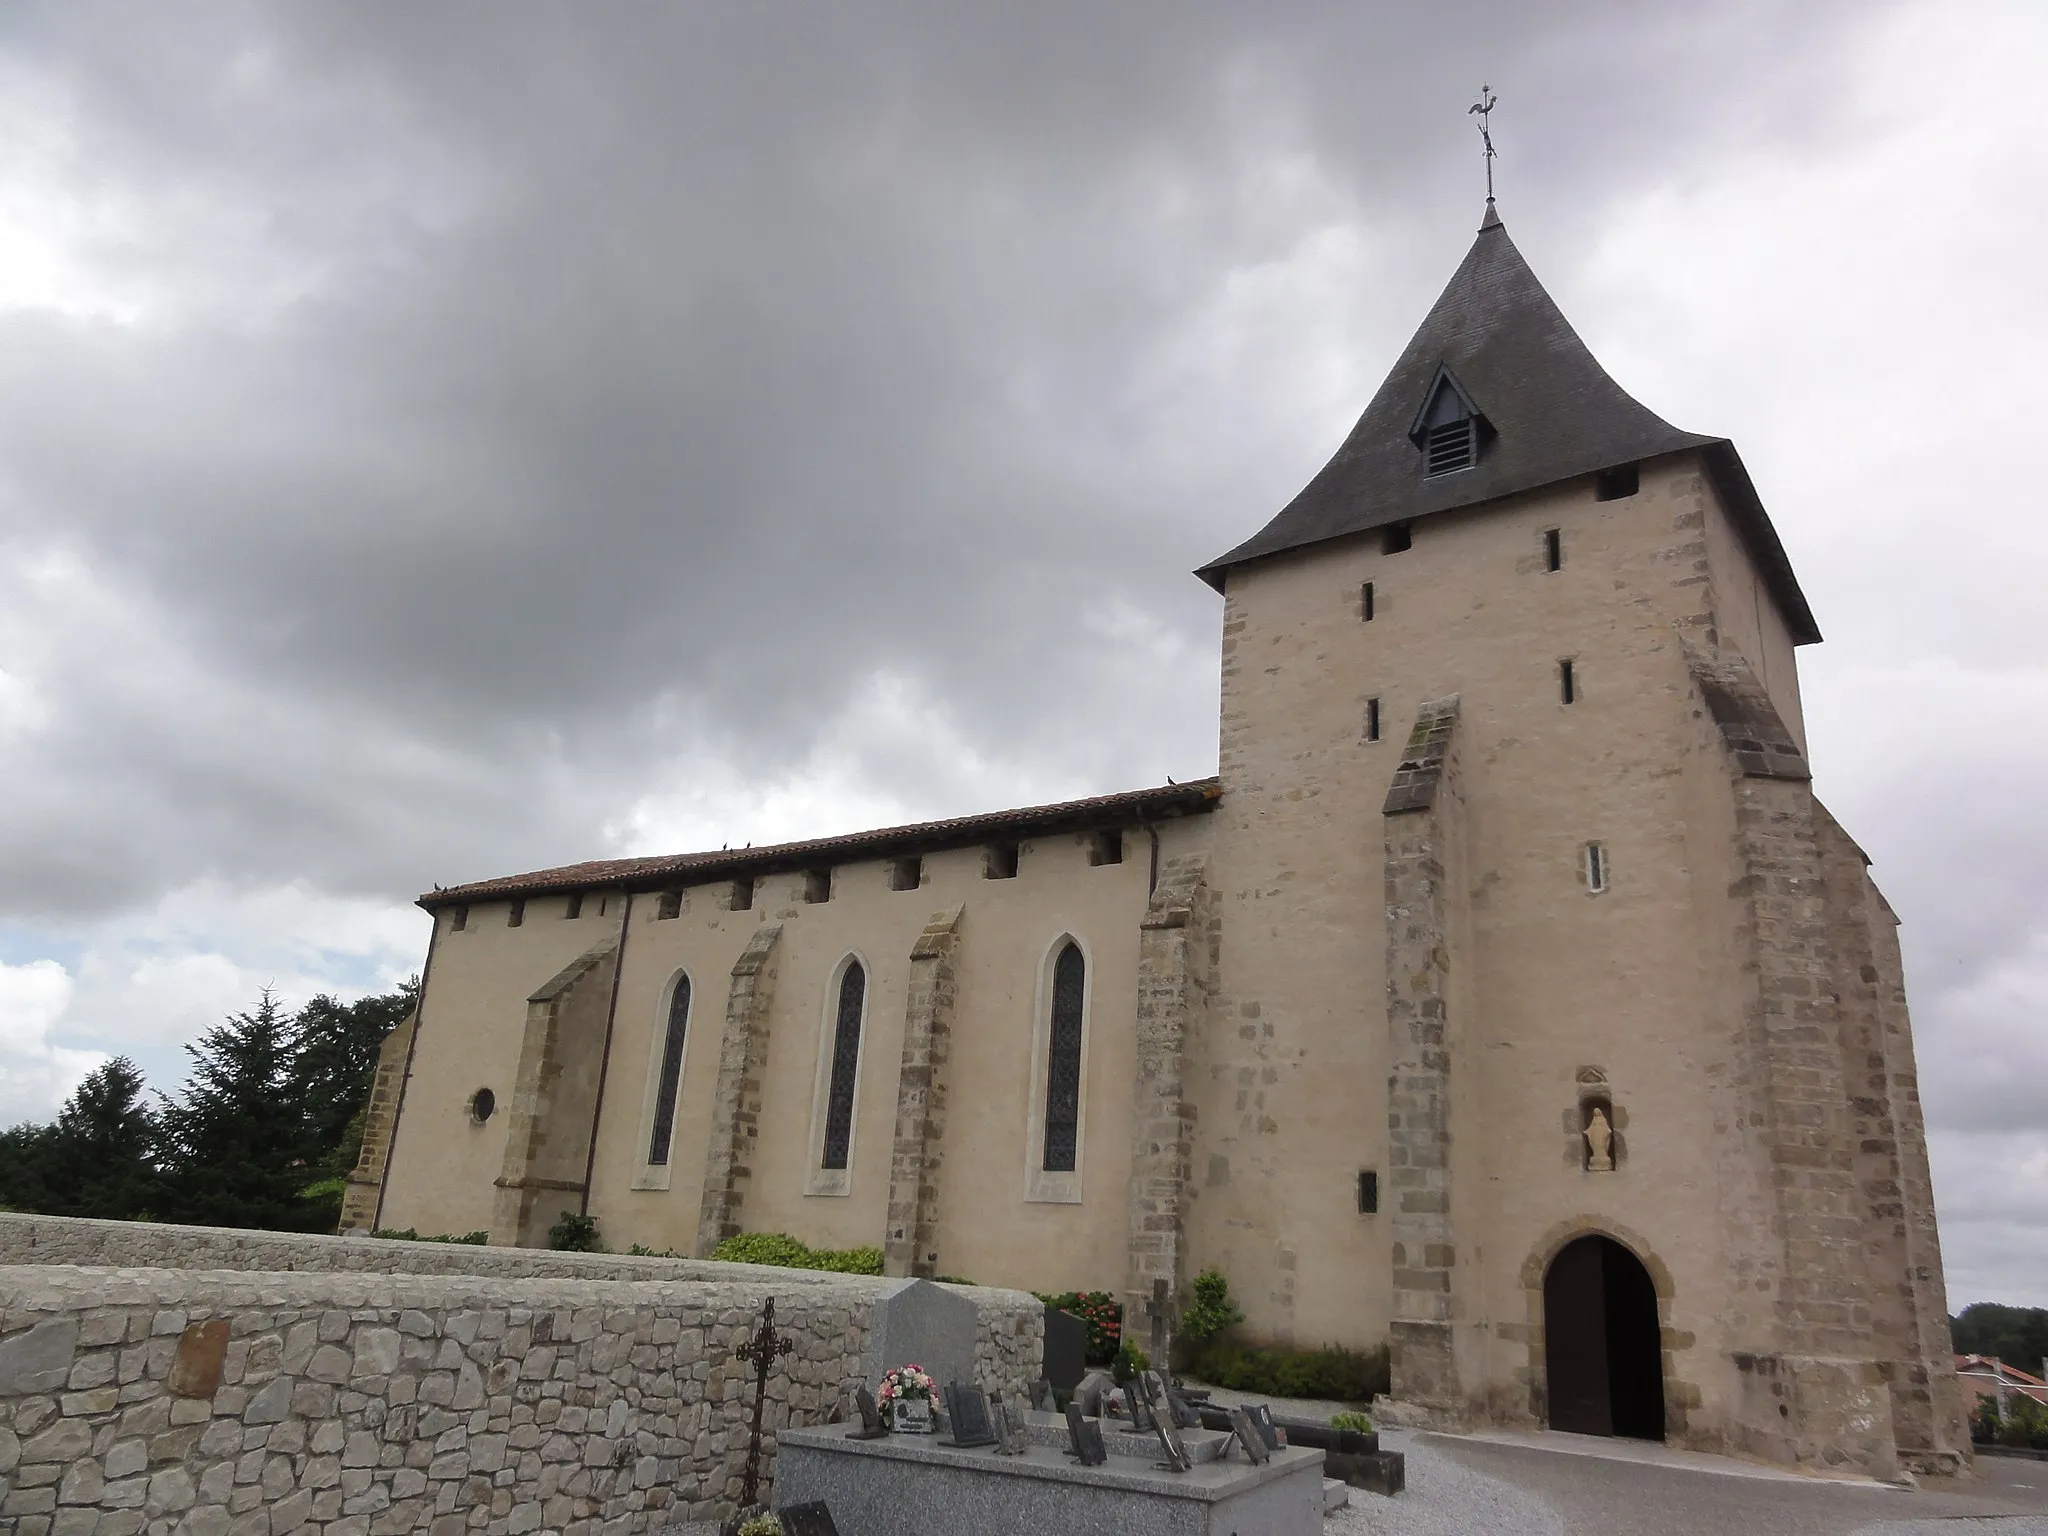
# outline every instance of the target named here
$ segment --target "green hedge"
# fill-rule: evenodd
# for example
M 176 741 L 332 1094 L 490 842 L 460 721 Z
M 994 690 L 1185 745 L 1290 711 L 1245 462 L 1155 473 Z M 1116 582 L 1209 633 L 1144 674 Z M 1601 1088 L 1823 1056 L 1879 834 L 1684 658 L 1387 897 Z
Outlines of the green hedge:
M 1189 1374 L 1208 1385 L 1278 1397 L 1363 1402 L 1389 1391 L 1389 1359 L 1386 1347 L 1360 1352 L 1333 1345 L 1307 1351 L 1282 1347 L 1251 1347 L 1234 1343 L 1214 1343 L 1201 1350 L 1192 1362 Z
M 411 1228 L 402 1229 L 377 1229 L 370 1235 L 380 1239 L 485 1246 L 489 1241 L 489 1232 L 483 1229 L 460 1235 L 441 1234 L 425 1235 Z
M 844 1250 L 815 1250 L 796 1238 L 780 1233 L 745 1233 L 722 1241 L 710 1256 L 715 1260 L 834 1272 L 879 1276 L 882 1272 L 882 1253 L 878 1247 L 862 1247 Z

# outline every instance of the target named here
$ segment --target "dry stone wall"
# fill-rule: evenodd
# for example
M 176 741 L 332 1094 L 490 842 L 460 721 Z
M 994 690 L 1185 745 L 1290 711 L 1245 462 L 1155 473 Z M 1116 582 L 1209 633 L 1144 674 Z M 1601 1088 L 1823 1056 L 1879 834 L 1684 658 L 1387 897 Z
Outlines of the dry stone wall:
M 378 1536 L 548 1532 L 625 1536 L 725 1514 L 737 1497 L 752 1404 L 752 1372 L 735 1357 L 769 1294 L 797 1348 L 769 1374 L 767 1429 L 848 1417 L 883 1280 L 700 1262 L 686 1278 L 620 1279 L 561 1273 L 579 1262 L 681 1266 L 667 1261 L 364 1242 L 172 1228 L 139 1228 L 129 1243 L 185 1256 L 213 1251 L 215 1238 L 240 1237 L 258 1261 L 292 1248 L 327 1261 L 289 1271 L 112 1267 L 19 1262 L 27 1236 L 47 1255 L 64 1246 L 114 1248 L 117 1224 L 14 1217 L 0 1226 L 13 1251 L 0 1271 L 0 1536 Z M 1027 1294 L 976 1289 L 975 1373 L 987 1384 L 1019 1393 L 1039 1369 L 1043 1309 Z M 389 1273 L 364 1248 L 490 1268 L 527 1261 L 531 1274 Z

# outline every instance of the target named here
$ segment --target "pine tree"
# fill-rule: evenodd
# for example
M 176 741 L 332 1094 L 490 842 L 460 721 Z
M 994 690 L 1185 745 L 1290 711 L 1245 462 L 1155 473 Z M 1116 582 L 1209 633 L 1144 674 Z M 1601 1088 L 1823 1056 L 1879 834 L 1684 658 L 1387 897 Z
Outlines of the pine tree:
M 175 1220 L 223 1226 L 302 1230 L 314 1224 L 298 1192 L 317 1175 L 311 1166 L 320 1151 L 312 1133 L 312 1118 L 294 1085 L 295 1031 L 267 987 L 255 1012 L 235 1015 L 186 1047 L 194 1068 L 177 1097 L 164 1096 L 158 1118 L 164 1149 L 165 1216 Z
M 38 1213 L 50 1208 L 47 1178 L 49 1144 L 54 1134 L 54 1126 L 26 1123 L 0 1131 L 0 1209 Z
M 44 1154 L 47 1209 L 61 1214 L 118 1219 L 152 1213 L 157 1202 L 156 1129 L 144 1098 L 144 1077 L 134 1061 L 118 1056 L 83 1080 L 49 1131 Z

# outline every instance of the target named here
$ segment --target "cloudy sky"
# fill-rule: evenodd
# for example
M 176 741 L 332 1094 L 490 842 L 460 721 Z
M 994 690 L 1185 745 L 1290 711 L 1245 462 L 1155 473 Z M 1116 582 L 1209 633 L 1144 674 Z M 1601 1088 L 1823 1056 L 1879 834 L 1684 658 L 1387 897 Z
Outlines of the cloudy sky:
M 1664 416 L 1740 443 L 1830 639 L 1803 658 L 1822 795 L 1868 849 L 1904 926 L 1953 1297 L 2048 1304 L 2048 668 L 2036 589 L 2048 532 L 2029 450 L 2048 402 L 2037 81 L 2048 66 L 2048 12 L 2034 0 L 1768 3 L 1038 4 L 233 6 L 56 2 L 0 16 L 0 1121 L 49 1114 L 83 1070 L 117 1050 L 174 1082 L 184 1039 L 272 982 L 288 997 L 386 986 L 420 964 L 419 889 L 584 857 L 769 840 L 1137 786 L 1213 772 L 1217 599 L 1187 572 L 1260 527 L 1336 445 L 1470 241 L 1483 191 L 1468 101 L 1494 84 L 1502 210 L 1523 251 L 1616 377 Z

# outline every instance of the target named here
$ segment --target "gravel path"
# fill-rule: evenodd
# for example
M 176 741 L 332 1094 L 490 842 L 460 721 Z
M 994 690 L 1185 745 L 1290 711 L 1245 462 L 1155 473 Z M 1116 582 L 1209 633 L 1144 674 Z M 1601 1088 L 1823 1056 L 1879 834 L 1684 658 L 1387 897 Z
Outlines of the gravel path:
M 1565 1536 L 1565 1528 L 1558 1515 L 1539 1499 L 1508 1482 L 1461 1464 L 1412 1432 L 1382 1430 L 1381 1448 L 1405 1453 L 1406 1489 L 1401 1495 L 1389 1498 L 1352 1488 L 1349 1505 L 1322 1523 L 1326 1536 L 1501 1536 Z

